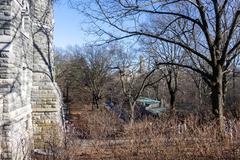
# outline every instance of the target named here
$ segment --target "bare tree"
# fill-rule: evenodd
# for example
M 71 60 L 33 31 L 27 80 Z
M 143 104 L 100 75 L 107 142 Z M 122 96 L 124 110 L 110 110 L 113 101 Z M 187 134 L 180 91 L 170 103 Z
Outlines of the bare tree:
M 136 111 L 137 101 L 140 96 L 142 96 L 143 93 L 146 88 L 152 86 L 157 83 L 164 78 L 160 78 L 153 75 L 156 73 L 157 69 L 158 68 L 154 67 L 144 72 L 138 72 L 143 69 L 139 65 L 139 63 L 135 63 L 135 58 L 130 54 L 120 49 L 114 48 L 117 49 L 113 52 L 117 53 L 116 56 L 118 60 L 117 59 L 114 63 L 115 66 L 111 68 L 113 69 L 117 69 L 119 74 L 119 80 L 121 84 L 122 90 L 123 93 L 127 101 L 131 111 L 130 114 L 130 124 L 132 127 L 135 122 L 136 116 Z
M 99 108 L 99 102 L 103 97 L 104 87 L 108 79 L 110 68 L 112 62 L 110 53 L 107 49 L 95 47 L 89 47 L 85 50 L 85 54 L 84 56 L 86 61 L 86 65 L 83 69 L 84 77 L 84 83 L 87 88 L 88 88 L 92 95 L 92 107 L 95 108 L 93 107 Z
M 81 48 L 77 46 L 72 46 L 74 47 L 69 47 L 66 49 L 55 49 L 55 57 L 54 62 L 55 60 L 55 65 L 56 79 L 62 91 L 64 99 L 64 101 L 66 104 L 86 101 L 84 102 L 89 102 L 88 98 L 86 98 L 90 96 L 89 95 L 85 93 L 87 92 L 86 88 L 84 85 L 83 81 L 84 77 L 83 68 L 85 68 L 86 64 L 86 62 L 84 56 L 82 55 Z
M 142 1 L 136 0 L 109 0 L 111 1 L 97 0 L 93 1 L 71 0 L 72 6 L 83 13 L 90 18 L 96 27 L 98 35 L 108 42 L 136 36 L 138 37 L 149 37 L 153 39 L 174 44 L 179 46 L 192 57 L 192 62 L 198 65 L 193 65 L 188 63 L 182 64 L 169 62 L 161 63 L 157 65 L 174 65 L 192 70 L 197 73 L 201 74 L 205 81 L 211 87 L 212 113 L 218 117 L 220 121 L 220 128 L 223 129 L 223 119 L 224 99 L 225 83 L 224 78 L 228 72 L 229 68 L 233 61 L 239 53 L 240 40 L 239 33 L 240 29 L 239 25 L 240 7 L 240 2 L 237 0 L 186 0 L 146 0 Z M 158 23 L 159 27 L 154 27 L 145 22 L 147 18 Z
M 147 51 L 151 59 L 153 59 L 154 63 L 158 64 L 159 63 L 168 63 L 183 64 L 184 60 L 184 55 L 182 49 L 177 45 L 175 45 L 170 43 L 162 42 L 158 42 L 160 43 L 155 42 L 151 43 L 151 42 L 147 44 L 146 43 Z M 170 107 L 171 111 L 174 111 L 175 109 L 176 96 L 178 89 L 178 81 L 179 77 L 180 67 L 176 65 L 167 65 L 159 68 L 166 82 L 170 97 Z

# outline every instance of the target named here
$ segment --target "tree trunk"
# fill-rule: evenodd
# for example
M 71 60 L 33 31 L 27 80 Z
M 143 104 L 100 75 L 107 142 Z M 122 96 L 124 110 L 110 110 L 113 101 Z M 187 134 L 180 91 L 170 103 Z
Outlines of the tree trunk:
M 154 87 L 155 95 L 156 100 L 157 99 L 161 99 L 159 93 L 159 84 L 161 83 L 156 83 L 158 84 Z
M 99 109 L 99 103 L 98 105 L 99 98 L 97 97 L 95 97 L 95 100 L 96 108 Z
M 171 77 L 169 81 L 167 81 L 168 89 L 170 97 L 170 112 L 173 113 L 175 112 L 175 106 L 176 92 L 176 88 L 173 88 L 171 79 Z M 174 87 L 176 87 L 175 85 Z
M 213 75 L 211 91 L 212 91 L 211 95 L 212 105 L 212 112 L 219 120 L 219 125 L 221 133 L 224 133 L 224 125 L 223 108 L 224 104 L 223 97 L 223 72 L 222 67 L 223 66 L 219 65 L 213 68 Z
M 199 83 L 199 89 L 198 87 L 199 94 L 198 92 L 199 96 L 198 94 L 199 98 L 198 96 L 199 100 L 199 104 L 197 110 L 198 108 L 198 112 L 199 111 L 203 103 L 202 96 L 202 80 L 200 80 Z
M 222 90 L 223 90 L 223 105 L 225 104 L 225 101 L 226 101 L 226 93 L 227 93 L 227 74 L 225 74 L 223 75 L 223 82 L 222 82 L 223 84 L 222 85 L 224 85 L 222 86 Z M 224 107 L 224 106 L 223 107 Z
M 94 110 L 95 106 L 95 97 L 94 99 L 95 95 L 94 97 L 94 92 L 92 92 L 92 112 Z
M 135 103 L 131 103 L 130 101 L 131 115 L 130 119 L 131 117 L 130 122 L 130 126 L 132 127 L 134 125 L 135 121 Z
M 175 110 L 175 101 L 176 97 L 175 96 L 175 92 L 174 91 L 170 91 L 170 110 L 173 111 Z

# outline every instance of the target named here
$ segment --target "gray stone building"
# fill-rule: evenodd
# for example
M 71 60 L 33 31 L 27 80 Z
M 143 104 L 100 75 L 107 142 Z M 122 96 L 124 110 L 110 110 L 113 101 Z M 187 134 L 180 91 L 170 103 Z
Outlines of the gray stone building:
M 0 159 L 24 159 L 28 152 L 34 148 L 43 149 L 46 141 L 52 131 L 59 133 L 56 129 L 61 128 L 61 108 L 60 93 L 57 86 L 54 81 L 53 54 L 52 42 L 53 38 L 53 23 L 52 0 L 0 0 Z

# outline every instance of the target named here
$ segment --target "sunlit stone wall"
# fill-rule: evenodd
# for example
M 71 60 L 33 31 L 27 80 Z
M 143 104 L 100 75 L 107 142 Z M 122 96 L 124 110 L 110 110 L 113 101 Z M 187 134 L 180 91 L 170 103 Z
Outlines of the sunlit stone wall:
M 33 34 L 34 60 L 33 58 L 34 64 L 33 69 L 34 71 L 33 76 L 32 99 L 33 120 L 34 132 L 34 143 L 37 148 L 46 147 L 45 142 L 52 138 L 51 135 L 55 137 L 57 128 L 61 125 L 60 93 L 58 87 L 54 81 L 53 55 L 53 48 L 52 44 L 53 40 L 53 4 L 52 0 L 35 0 L 32 4 L 32 12 L 34 16 L 32 19 L 33 21 Z
M 60 96 L 57 86 L 54 81 L 52 38 L 53 25 L 52 22 L 52 2 L 47 0 L 0 0 L 0 159 L 25 159 L 33 148 L 43 149 L 45 145 L 50 131 L 54 132 L 58 132 L 61 127 L 61 121 Z

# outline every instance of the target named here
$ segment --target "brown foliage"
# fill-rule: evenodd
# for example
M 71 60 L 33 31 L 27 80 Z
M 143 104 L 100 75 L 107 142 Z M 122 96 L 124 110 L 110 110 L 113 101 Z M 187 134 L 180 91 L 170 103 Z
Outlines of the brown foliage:
M 239 141 L 240 121 L 228 121 L 226 124 L 226 130 L 225 137 L 220 138 L 216 121 L 203 121 L 200 117 L 192 115 L 182 118 L 177 117 L 179 116 L 169 117 L 168 115 L 164 115 L 159 119 L 148 117 L 144 121 L 134 124 L 133 128 L 125 124 L 123 129 L 122 127 L 115 117 L 105 111 L 90 113 L 85 113 L 86 117 L 82 116 L 81 121 L 75 124 L 77 129 L 76 133 L 84 131 L 82 130 L 77 130 L 80 128 L 85 129 L 88 139 L 81 139 L 75 136 L 68 136 L 66 147 L 58 150 L 55 157 L 57 159 L 120 159 L 128 160 L 138 159 L 201 159 L 237 159 L 240 155 L 240 145 Z

